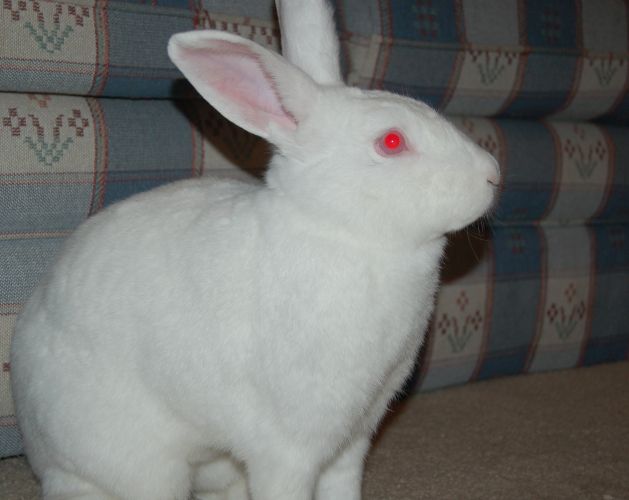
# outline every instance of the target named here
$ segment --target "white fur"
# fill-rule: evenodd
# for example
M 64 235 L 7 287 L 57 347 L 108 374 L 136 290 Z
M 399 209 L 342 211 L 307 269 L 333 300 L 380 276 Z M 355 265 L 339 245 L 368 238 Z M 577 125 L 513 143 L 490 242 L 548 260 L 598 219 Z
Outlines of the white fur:
M 279 56 L 234 35 L 215 32 L 193 32 L 174 36 L 168 49 L 174 61 L 212 104 L 232 121 L 270 140 L 278 148 L 263 184 L 207 179 L 184 181 L 133 197 L 101 212 L 83 224 L 69 240 L 53 270 L 29 300 L 17 324 L 12 350 L 13 394 L 28 456 L 48 499 L 184 500 L 192 490 L 201 499 L 306 500 L 359 500 L 363 460 L 372 433 L 390 401 L 411 370 L 433 306 L 445 233 L 463 227 L 484 213 L 492 201 L 498 174 L 494 160 L 424 104 L 387 93 L 348 88 L 319 74 L 314 79 Z M 391 127 L 405 132 L 409 150 L 392 158 L 380 155 L 375 143 Z M 318 41 L 334 36 L 330 14 L 323 2 L 309 2 L 322 11 Z M 322 67 L 338 66 L 338 50 L 321 50 Z M 281 14 L 285 30 L 295 15 Z M 290 57 L 305 57 L 301 48 Z
M 284 57 L 308 74 L 316 81 L 321 84 L 332 84 L 341 82 L 341 76 L 339 56 L 339 42 L 335 32 L 332 12 L 329 5 L 320 0 L 276 0 L 282 38 L 282 53 Z

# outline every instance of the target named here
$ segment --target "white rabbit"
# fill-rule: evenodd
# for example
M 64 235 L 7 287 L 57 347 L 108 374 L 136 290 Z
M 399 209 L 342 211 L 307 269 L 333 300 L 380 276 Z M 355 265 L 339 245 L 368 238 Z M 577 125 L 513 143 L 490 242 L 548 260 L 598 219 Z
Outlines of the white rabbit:
M 332 15 L 323 0 L 292 0 L 279 8 L 288 60 L 234 34 L 204 30 L 172 36 L 169 56 L 203 96 L 232 122 L 268 140 L 277 148 L 263 184 L 205 178 L 180 182 L 120 202 L 88 220 L 69 239 L 54 268 L 27 303 L 17 324 L 12 349 L 13 395 L 28 457 L 41 481 L 45 499 L 185 500 L 191 492 L 204 499 L 303 500 L 359 500 L 363 462 L 372 434 L 388 404 L 411 370 L 432 309 L 445 233 L 462 228 L 486 212 L 494 197 L 499 174 L 495 160 L 423 103 L 388 93 L 349 88 L 341 82 Z

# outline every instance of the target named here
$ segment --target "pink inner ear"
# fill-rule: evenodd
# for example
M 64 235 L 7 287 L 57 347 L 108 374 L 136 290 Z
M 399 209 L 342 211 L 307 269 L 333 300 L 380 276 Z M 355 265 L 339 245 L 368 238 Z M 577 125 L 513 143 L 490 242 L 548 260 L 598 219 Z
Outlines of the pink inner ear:
M 241 115 L 253 125 L 264 130 L 270 120 L 293 130 L 296 126 L 295 120 L 283 107 L 271 76 L 266 73 L 257 55 L 241 45 L 215 39 L 210 48 L 196 48 L 188 47 L 182 48 L 181 55 L 190 73 L 192 82 L 203 95 L 203 86 L 207 85 L 238 109 Z

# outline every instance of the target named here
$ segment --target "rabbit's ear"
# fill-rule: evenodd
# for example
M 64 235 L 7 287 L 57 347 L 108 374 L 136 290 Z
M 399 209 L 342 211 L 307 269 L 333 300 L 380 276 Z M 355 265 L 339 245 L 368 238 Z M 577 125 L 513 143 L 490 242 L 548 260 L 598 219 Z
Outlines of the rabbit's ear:
M 171 36 L 168 48 L 170 58 L 202 96 L 229 120 L 252 133 L 278 144 L 292 135 L 301 120 L 306 117 L 318 90 L 317 84 L 308 76 L 278 55 L 250 41 L 229 33 L 214 31 L 192 31 Z
M 280 23 L 280 28 L 282 39 L 282 53 L 287 60 L 299 67 L 316 81 L 321 84 L 336 84 L 342 82 L 339 58 L 339 42 L 335 27 L 333 14 L 327 0 L 276 0 L 276 6 Z

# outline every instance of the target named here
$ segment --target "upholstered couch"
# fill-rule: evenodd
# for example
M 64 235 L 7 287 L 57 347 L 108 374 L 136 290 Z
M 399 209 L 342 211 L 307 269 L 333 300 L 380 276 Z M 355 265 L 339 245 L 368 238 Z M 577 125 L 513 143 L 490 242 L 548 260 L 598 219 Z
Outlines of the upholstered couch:
M 501 376 L 569 368 L 627 359 L 629 355 L 629 329 L 626 310 L 629 297 L 629 109 L 628 4 L 617 0 L 474 0 L 395 0 L 334 0 L 347 79 L 357 86 L 388 89 L 420 98 L 451 116 L 454 122 L 499 160 L 503 173 L 501 196 L 491 218 L 453 237 L 443 268 L 444 282 L 418 368 L 407 388 L 410 393 Z M 98 0 L 38 1 L 5 0 L 0 8 L 0 363 L 0 456 L 18 455 L 22 448 L 10 397 L 9 345 L 16 314 L 70 232 L 89 215 L 133 193 L 182 178 L 241 170 L 260 176 L 269 153 L 265 143 L 227 123 L 193 93 L 167 58 L 165 47 L 171 33 L 204 28 L 230 30 L 278 50 L 279 38 L 271 0 L 123 0 L 104 2 Z

